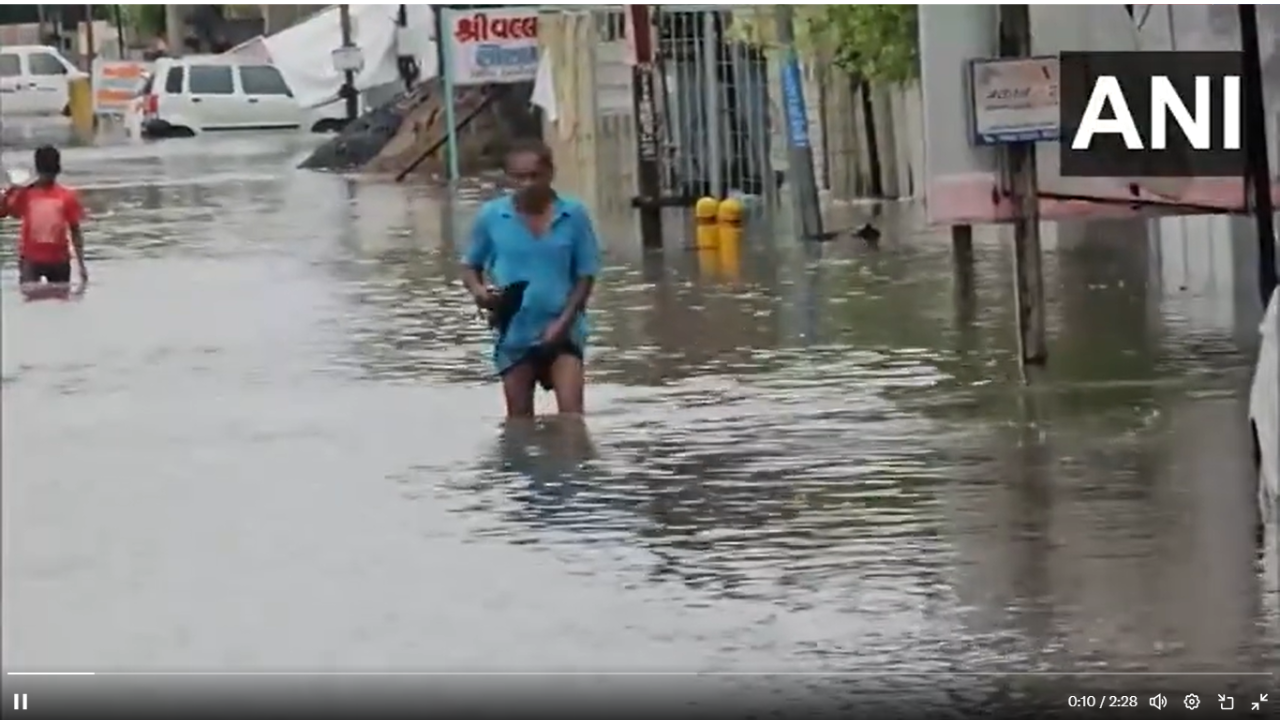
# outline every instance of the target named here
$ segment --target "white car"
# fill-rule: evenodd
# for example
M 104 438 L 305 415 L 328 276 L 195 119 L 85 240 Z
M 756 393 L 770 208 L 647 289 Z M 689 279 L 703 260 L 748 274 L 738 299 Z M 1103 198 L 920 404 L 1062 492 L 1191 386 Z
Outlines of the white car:
M 1276 332 L 1277 298 L 1280 293 L 1273 293 L 1261 325 L 1261 343 L 1251 388 L 1249 409 L 1255 456 L 1258 467 L 1258 499 L 1261 518 L 1268 525 L 1280 519 L 1280 439 L 1280 360 L 1280 341 Z
M 140 134 L 145 137 L 183 137 L 211 131 L 259 129 L 294 129 L 304 127 L 316 131 L 336 129 L 344 123 L 341 107 L 327 106 L 319 110 L 306 110 L 299 106 L 279 70 L 270 64 L 248 63 L 223 56 L 187 56 L 180 58 L 162 58 L 156 61 L 153 71 L 140 90 L 135 104 L 140 115 Z
M 30 45 L 26 46 L 0 46 L 0 116 L 48 116 L 69 114 L 69 81 L 73 78 L 88 77 L 53 47 Z

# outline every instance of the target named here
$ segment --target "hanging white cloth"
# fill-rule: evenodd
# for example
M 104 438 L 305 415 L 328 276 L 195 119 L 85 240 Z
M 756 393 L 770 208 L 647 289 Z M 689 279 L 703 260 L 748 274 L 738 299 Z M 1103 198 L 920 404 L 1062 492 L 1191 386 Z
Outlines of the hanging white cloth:
M 543 51 L 540 55 L 530 102 L 543 111 L 545 119 L 549 122 L 555 123 L 559 117 L 559 110 L 557 102 L 554 75 L 550 53 Z

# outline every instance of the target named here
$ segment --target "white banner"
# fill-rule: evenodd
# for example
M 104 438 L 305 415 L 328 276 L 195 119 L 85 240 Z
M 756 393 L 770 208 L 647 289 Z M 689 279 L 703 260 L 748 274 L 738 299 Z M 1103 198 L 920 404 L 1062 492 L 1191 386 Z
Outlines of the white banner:
M 444 36 L 451 80 L 454 85 L 461 86 L 492 83 L 507 84 L 535 80 L 538 68 L 538 51 L 537 36 L 538 14 L 536 7 L 510 7 L 479 11 L 443 11 Z

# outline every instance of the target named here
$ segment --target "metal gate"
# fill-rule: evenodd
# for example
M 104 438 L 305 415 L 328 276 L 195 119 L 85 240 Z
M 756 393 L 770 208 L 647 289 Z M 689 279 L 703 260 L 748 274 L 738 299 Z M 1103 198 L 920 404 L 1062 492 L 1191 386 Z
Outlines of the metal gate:
M 669 244 L 692 243 L 692 220 L 688 213 L 700 197 L 759 197 L 774 202 L 781 179 L 770 161 L 770 107 L 766 59 L 762 49 L 731 39 L 731 11 L 709 7 L 660 6 L 655 22 L 652 102 L 656 123 L 637 116 L 634 68 L 628 58 L 627 24 L 622 6 L 592 6 L 573 8 L 545 8 L 539 15 L 539 45 L 554 78 L 557 117 L 548 120 L 544 135 L 557 155 L 558 178 L 565 190 L 582 198 L 604 220 L 633 228 L 642 204 L 650 201 L 641 187 L 645 127 L 652 128 L 659 162 L 656 206 L 670 210 L 661 214 L 662 233 Z
M 661 5 L 657 22 L 658 71 L 660 84 L 664 204 L 690 206 L 700 197 L 760 196 L 773 197 L 781 178 L 776 177 L 770 165 L 767 69 L 764 53 L 758 48 L 729 38 L 732 12 L 721 7 Z

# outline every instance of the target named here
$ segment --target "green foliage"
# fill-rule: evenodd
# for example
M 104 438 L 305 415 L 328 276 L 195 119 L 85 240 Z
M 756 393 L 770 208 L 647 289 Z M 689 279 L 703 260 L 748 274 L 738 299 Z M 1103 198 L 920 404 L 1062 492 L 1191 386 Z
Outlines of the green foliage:
M 121 17 L 123 24 L 133 30 L 135 37 L 144 38 L 156 36 L 163 36 L 165 32 L 165 5 L 158 4 L 150 5 L 121 5 Z
M 795 6 L 794 32 L 798 51 L 806 55 L 827 54 L 845 71 L 873 82 L 902 82 L 918 78 L 917 5 L 829 5 Z M 773 47 L 777 46 L 774 8 L 734 12 L 733 31 L 738 39 Z
M 897 5 L 866 4 L 818 6 L 825 11 L 818 21 L 832 37 L 836 64 L 846 71 L 872 81 L 901 82 L 918 78 L 918 38 L 916 5 Z M 811 25 L 816 19 L 809 18 Z

